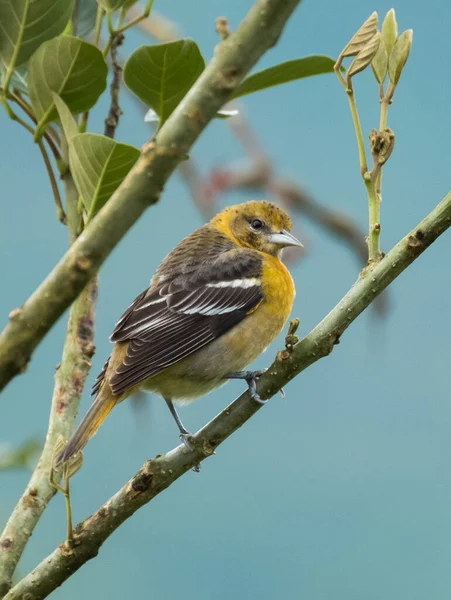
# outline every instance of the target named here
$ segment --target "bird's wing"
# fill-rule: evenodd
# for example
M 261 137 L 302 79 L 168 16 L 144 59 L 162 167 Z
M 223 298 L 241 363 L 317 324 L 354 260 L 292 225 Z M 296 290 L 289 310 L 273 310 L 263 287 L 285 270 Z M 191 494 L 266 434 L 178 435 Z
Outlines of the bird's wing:
M 110 382 L 114 395 L 118 395 L 185 358 L 224 334 L 254 310 L 263 298 L 261 283 L 261 258 L 257 252 L 236 250 L 223 254 L 215 260 L 206 261 L 189 272 L 172 277 L 162 277 L 145 292 L 138 296 L 119 321 L 110 339 L 114 342 L 129 342 L 126 357 L 118 367 Z

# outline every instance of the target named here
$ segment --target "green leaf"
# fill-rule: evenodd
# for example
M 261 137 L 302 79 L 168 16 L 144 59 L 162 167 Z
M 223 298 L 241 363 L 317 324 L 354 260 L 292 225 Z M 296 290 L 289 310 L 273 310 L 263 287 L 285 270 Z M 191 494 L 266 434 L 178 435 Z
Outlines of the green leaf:
M 413 40 L 413 30 L 410 29 L 405 31 L 399 36 L 389 57 L 388 70 L 390 81 L 395 86 L 398 84 L 400 77 L 408 58 Z
M 160 126 L 166 120 L 189 90 L 205 68 L 205 62 L 196 43 L 188 38 L 159 45 L 139 47 L 127 61 L 124 68 L 124 80 L 129 89 L 149 107 L 155 111 L 160 119 Z
M 78 0 L 73 13 L 73 22 L 75 29 L 76 37 L 85 38 L 95 29 L 98 5 L 96 0 Z
M 139 157 L 140 151 L 135 147 L 120 143 L 104 136 L 88 133 L 72 136 L 69 146 L 70 152 L 70 167 L 79 193 L 88 212 L 88 220 L 104 205 L 121 183 Z
M 66 140 L 69 142 L 71 138 L 79 133 L 78 127 L 76 122 L 71 112 L 63 100 L 56 94 L 52 92 L 53 101 L 58 112 L 58 113 Z
M 377 52 L 380 42 L 380 34 L 377 30 L 376 33 L 367 43 L 360 51 L 355 57 L 350 65 L 347 73 L 347 77 L 348 81 L 355 75 L 366 69 L 367 66 L 370 65 L 373 59 Z
M 356 56 L 377 32 L 378 24 L 378 14 L 374 11 L 354 35 L 339 55 L 342 57 Z
M 387 13 L 384 19 L 381 30 L 382 35 L 386 48 L 388 57 L 390 55 L 393 49 L 398 38 L 398 26 L 397 24 L 395 11 L 392 7 Z
M 232 97 L 236 98 L 265 89 L 307 77 L 327 73 L 332 73 L 335 62 L 332 58 L 320 55 L 307 56 L 307 57 L 288 61 L 253 74 L 246 78 L 235 91 Z
M 74 0 L 0 0 L 0 61 L 7 73 L 5 78 L 8 79 L 15 68 L 26 62 L 36 49 L 44 42 L 58 35 L 63 32 L 72 12 Z
M 373 72 L 378 83 L 381 85 L 383 84 L 386 77 L 387 72 L 388 68 L 388 56 L 384 40 L 381 36 L 378 49 L 372 61 L 372 66 Z
M 38 121 L 38 125 L 35 138 L 38 139 L 47 123 L 58 117 L 54 102 L 52 92 L 61 97 L 74 115 L 88 110 L 95 105 L 99 97 L 106 88 L 108 68 L 102 53 L 96 46 L 74 37 L 68 36 L 60 36 L 43 44 L 32 57 L 29 64 L 29 88 L 30 98 Z

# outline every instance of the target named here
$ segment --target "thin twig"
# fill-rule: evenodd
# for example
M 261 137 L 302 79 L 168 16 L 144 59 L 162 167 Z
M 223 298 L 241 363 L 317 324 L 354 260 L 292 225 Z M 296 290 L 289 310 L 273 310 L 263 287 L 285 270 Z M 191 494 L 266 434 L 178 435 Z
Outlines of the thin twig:
M 363 178 L 368 170 L 367 161 L 362 130 L 359 116 L 353 88 L 346 89 L 354 127 L 355 131 L 358 150 L 359 158 L 360 172 Z
M 114 35 L 110 50 L 112 69 L 112 80 L 110 88 L 111 101 L 107 118 L 105 120 L 105 124 L 104 135 L 111 138 L 114 138 L 116 129 L 118 125 L 120 117 L 122 113 L 119 103 L 120 90 L 122 78 L 122 68 L 118 60 L 118 49 L 123 42 L 124 38 L 122 34 Z
M 115 33 L 119 34 L 122 33 L 140 23 L 148 18 L 151 12 L 154 0 L 147 0 L 147 2 L 143 12 L 139 15 L 134 18 L 124 25 L 118 28 Z
M 183 444 L 168 453 L 146 462 L 141 470 L 96 512 L 74 528 L 74 544 L 62 543 L 6 595 L 5 600 L 21 600 L 28 594 L 34 598 L 42 599 L 46 597 L 99 552 L 100 547 L 111 534 L 141 507 L 149 502 L 197 464 L 209 457 L 221 443 L 236 431 L 262 407 L 250 398 L 246 391 L 209 423 L 193 436 L 194 450 L 187 450 Z M 277 393 L 297 375 L 322 358 L 330 354 L 348 327 L 374 300 L 393 281 L 451 225 L 451 192 L 441 203 L 412 231 L 395 246 L 385 258 L 364 273 L 339 303 L 301 342 L 278 353 L 277 358 L 258 382 L 258 393 L 262 399 L 269 399 Z
M 66 216 L 62 202 L 58 186 L 53 170 L 52 166 L 43 141 L 41 139 L 37 142 L 44 161 L 51 185 L 54 197 L 56 207 L 57 217 L 61 223 L 65 224 L 67 223 Z
M 55 374 L 55 386 L 51 405 L 49 425 L 45 444 L 37 466 L 34 471 L 24 492 L 12 513 L 0 538 L 0 598 L 8 592 L 16 568 L 28 541 L 45 509 L 56 492 L 49 479 L 50 471 L 52 466 L 54 446 L 59 436 L 69 438 L 74 428 L 78 407 L 85 381 L 90 369 L 92 356 L 94 352 L 93 337 L 94 328 L 93 324 L 97 292 L 97 282 L 96 277 L 85 289 L 73 305 L 70 314 L 66 338 L 61 363 Z
M 99 48 L 102 27 L 103 21 L 105 15 L 105 11 L 104 10 L 99 4 L 97 11 L 95 27 L 94 42 L 94 44 Z
M 227 18 L 225 17 L 218 17 L 216 20 L 216 31 L 221 39 L 222 40 L 223 40 L 227 39 L 230 35 L 230 31 Z
M 345 80 L 341 72 L 342 55 L 340 55 L 334 67 L 334 69 L 347 94 L 356 137 L 359 159 L 360 172 L 367 192 L 368 201 L 369 229 L 367 241 L 368 241 L 368 264 L 373 264 L 379 261 L 383 256 L 380 250 L 380 234 L 381 230 L 380 215 L 380 199 L 376 191 L 377 187 L 375 179 L 368 170 L 368 166 L 363 135 L 353 87 L 351 77 Z
M 44 137 L 48 144 L 57 163 L 61 160 L 61 154 L 57 144 L 59 144 L 59 137 L 55 130 L 51 126 L 47 126 L 48 131 L 44 133 Z M 11 94 L 11 99 L 18 104 L 31 120 L 37 125 L 37 120 L 33 112 L 32 108 L 19 93 L 15 92 Z
M 53 168 L 43 141 L 39 139 L 38 143 L 39 149 L 43 158 L 44 162 L 49 178 L 55 202 L 58 219 L 64 224 L 66 223 L 66 218 L 59 191 L 57 182 L 53 170 Z M 2 103 L 9 117 L 18 123 L 28 131 L 34 138 L 35 131 L 32 127 L 17 115 L 13 110 L 6 99 L 5 97 Z M 60 155 L 58 159 L 62 159 Z

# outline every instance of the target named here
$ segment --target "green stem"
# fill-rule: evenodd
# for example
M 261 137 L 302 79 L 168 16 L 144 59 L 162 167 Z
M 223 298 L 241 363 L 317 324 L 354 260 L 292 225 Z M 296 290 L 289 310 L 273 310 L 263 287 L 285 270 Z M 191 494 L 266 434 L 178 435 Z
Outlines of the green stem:
M 5 97 L 1 97 L 1 102 L 7 114 L 10 119 L 15 121 L 18 123 L 34 136 L 35 130 L 27 123 L 18 116 L 13 110 Z
M 363 135 L 356 103 L 354 92 L 352 88 L 350 90 L 348 87 L 347 92 L 350 108 L 354 126 L 357 142 L 359 157 L 360 171 L 363 178 L 368 170 L 366 155 L 364 143 Z
M 61 223 L 66 224 L 66 217 L 61 198 L 58 186 L 50 160 L 43 141 L 42 139 L 38 141 L 38 145 L 48 174 L 51 185 L 56 207 L 57 217 Z
M 97 47 L 99 47 L 100 42 L 101 32 L 103 20 L 105 13 L 104 9 L 100 6 L 98 6 L 97 12 L 95 29 L 94 42 Z
M 380 120 L 379 131 L 382 132 L 387 128 L 388 110 L 390 104 L 390 100 L 385 95 L 381 99 L 381 105 Z M 381 195 L 382 179 L 382 167 L 377 175 L 376 182 L 376 192 L 380 203 L 382 199 Z
M 380 202 L 376 190 L 376 183 L 368 172 L 364 178 L 365 185 L 367 190 L 369 210 L 369 223 L 368 246 L 368 263 L 371 264 L 377 263 L 381 258 L 380 245 L 380 232 L 381 228 L 380 223 Z
M 48 128 L 48 132 L 44 133 L 44 137 L 48 144 L 56 161 L 58 166 L 61 159 L 61 155 L 59 149 L 56 144 L 57 144 L 58 136 L 54 129 L 49 126 Z M 15 94 L 10 94 L 10 99 L 14 101 L 19 106 L 36 125 L 37 121 L 32 108 L 30 104 L 23 98 L 19 95 Z
M 375 180 L 368 171 L 363 135 L 353 89 L 348 87 L 347 91 L 357 142 L 359 156 L 360 170 L 362 176 L 367 190 L 368 201 L 369 219 L 368 248 L 368 262 L 371 264 L 379 261 L 381 257 L 380 246 L 380 232 L 381 228 L 380 219 L 380 200 L 377 193 L 377 179 Z
M 147 4 L 144 10 L 143 14 L 133 19 L 121 27 L 120 27 L 114 32 L 117 34 L 122 33 L 132 27 L 139 23 L 150 15 L 154 1 L 155 0 L 148 0 Z
M 13 53 L 9 65 L 8 65 L 5 77 L 2 83 L 3 93 L 7 94 L 9 90 L 9 86 L 14 72 L 17 59 L 21 47 L 24 28 L 22 26 L 20 29 L 20 33 L 15 43 Z
M 49 178 L 56 206 L 58 219 L 65 225 L 66 219 L 61 198 L 51 162 L 44 144 L 40 139 L 38 144 Z M 35 134 L 35 130 L 15 113 L 4 96 L 2 99 L 2 103 L 9 117 L 18 123 L 28 131 L 33 137 Z M 55 159 L 62 159 L 57 149 Z M 50 147 L 53 148 L 53 141 Z M 60 163 L 58 163 L 58 167 L 60 167 Z
M 390 103 L 388 99 L 384 97 L 381 101 L 381 107 L 380 122 L 379 131 L 383 131 L 387 128 L 388 110 Z
M 107 22 L 108 30 L 111 36 L 114 36 L 115 33 L 113 25 L 112 14 L 111 12 L 107 12 L 106 16 L 107 18 Z
M 85 111 L 81 116 L 81 117 L 78 124 L 78 129 L 80 133 L 85 133 L 87 129 L 89 116 L 89 111 Z
M 123 7 L 120 11 L 118 18 L 116 22 L 116 28 L 115 26 L 116 31 L 122 27 L 126 18 L 127 10 L 127 9 Z
M 382 166 L 380 166 L 375 177 L 368 178 L 365 182 L 367 189 L 369 205 L 369 234 L 368 238 L 369 264 L 379 261 L 382 256 L 380 250 L 381 218 L 381 209 L 382 195 L 381 191 L 382 185 Z M 382 133 L 387 127 L 388 110 L 390 102 L 386 95 L 381 98 L 381 106 L 379 130 Z

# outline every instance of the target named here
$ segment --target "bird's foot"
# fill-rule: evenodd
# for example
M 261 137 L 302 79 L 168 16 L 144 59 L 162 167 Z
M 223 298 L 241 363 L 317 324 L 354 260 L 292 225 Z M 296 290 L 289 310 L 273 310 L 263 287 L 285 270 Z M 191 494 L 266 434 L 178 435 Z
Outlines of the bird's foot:
M 266 369 L 265 370 L 249 371 L 243 371 L 235 372 L 231 373 L 226 376 L 227 379 L 242 379 L 246 381 L 248 385 L 248 389 L 250 397 L 256 402 L 262 405 L 266 404 L 267 400 L 262 400 L 257 392 L 256 388 L 257 380 L 265 373 Z
M 195 449 L 195 445 L 193 441 L 193 435 L 189 432 L 186 430 L 180 432 L 180 438 L 187 450 L 192 451 Z
M 180 438 L 182 441 L 185 447 L 188 451 L 192 451 L 195 450 L 195 444 L 193 436 L 190 432 L 183 428 L 184 429 L 180 431 Z M 191 469 L 195 472 L 199 473 L 201 469 L 201 467 L 200 462 Z

